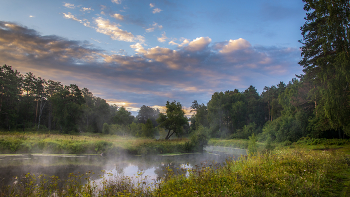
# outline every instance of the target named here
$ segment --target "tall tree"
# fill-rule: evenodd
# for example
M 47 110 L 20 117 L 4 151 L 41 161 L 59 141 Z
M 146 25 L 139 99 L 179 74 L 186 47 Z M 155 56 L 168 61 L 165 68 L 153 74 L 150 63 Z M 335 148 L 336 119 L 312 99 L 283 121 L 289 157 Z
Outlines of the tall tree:
M 0 125 L 4 128 L 10 130 L 12 126 L 16 126 L 16 120 L 19 103 L 19 99 L 21 94 L 21 89 L 23 76 L 16 70 L 13 70 L 12 67 L 5 64 L 4 66 L 0 67 L 0 120 Z
M 321 97 L 314 101 L 319 101 L 316 108 L 318 124 L 323 124 L 325 130 L 329 129 L 338 130 L 340 135 L 340 129 L 350 135 L 350 72 L 350 58 L 349 49 L 350 34 L 349 30 L 350 24 L 350 4 L 348 0 L 302 0 L 305 2 L 304 9 L 307 13 L 305 18 L 306 22 L 301 28 L 303 38 L 300 42 L 304 45 L 301 47 L 302 53 L 302 59 L 299 63 L 304 69 L 305 77 L 311 81 L 314 88 L 313 92 L 318 93 Z
M 159 119 L 158 117 L 157 121 L 159 124 L 159 126 L 164 128 L 169 131 L 168 132 L 167 136 L 164 138 L 167 140 L 174 134 L 175 134 L 180 137 L 183 132 L 183 126 L 187 124 L 188 124 L 187 119 L 185 115 L 185 113 L 182 109 L 182 105 L 178 102 L 174 101 L 170 103 L 171 102 L 167 101 L 166 106 L 166 114 L 159 113 Z

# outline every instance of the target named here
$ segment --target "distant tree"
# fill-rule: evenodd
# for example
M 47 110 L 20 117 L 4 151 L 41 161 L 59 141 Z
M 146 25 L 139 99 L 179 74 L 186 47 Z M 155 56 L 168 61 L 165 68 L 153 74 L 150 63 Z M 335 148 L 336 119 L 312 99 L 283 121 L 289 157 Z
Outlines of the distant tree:
M 151 120 L 149 118 L 144 125 L 143 123 L 142 126 L 142 135 L 141 133 L 142 137 L 154 138 L 152 137 L 154 137 L 155 129 Z
M 209 127 L 208 118 L 208 111 L 207 106 L 206 106 L 202 103 L 203 104 L 198 104 L 197 100 L 194 100 L 192 103 L 191 110 L 196 112 L 193 118 L 191 118 L 191 127 L 194 127 L 194 129 L 198 129 L 199 125 L 201 125 L 205 127 Z M 193 121 L 195 125 L 192 126 L 192 121 Z
M 134 116 L 131 115 L 131 112 L 127 111 L 123 106 L 121 107 L 120 107 L 116 113 L 116 114 L 113 118 L 113 123 L 115 124 L 124 125 L 124 126 L 128 125 L 132 123 L 134 119 Z
M 157 121 L 159 124 L 159 126 L 164 128 L 169 131 L 168 132 L 166 137 L 165 138 L 167 141 L 174 134 L 178 135 L 176 136 L 181 136 L 183 132 L 183 126 L 189 123 L 185 115 L 185 113 L 182 109 L 182 105 L 178 102 L 174 101 L 170 103 L 171 102 L 167 101 L 166 106 L 166 114 L 159 113 L 159 119 L 158 117 Z
M 0 67 L 0 120 L 0 125 L 4 128 L 10 130 L 12 126 L 16 126 L 16 120 L 18 115 L 17 111 L 19 106 L 20 96 L 22 91 L 21 89 L 23 76 L 16 70 L 13 70 L 12 67 L 5 64 L 4 66 Z
M 82 104 L 85 102 L 80 89 L 74 84 L 69 85 L 71 86 L 66 86 L 60 91 L 54 94 L 50 99 L 52 103 L 53 107 L 54 120 L 56 121 L 61 130 L 66 133 L 70 131 L 78 131 L 77 125 L 79 118 L 80 120 L 83 113 Z
M 159 113 L 160 113 L 158 109 L 151 108 L 151 107 L 143 105 L 140 109 L 137 116 L 136 117 L 138 123 L 142 123 L 145 124 L 149 118 L 153 125 L 157 126 L 157 124 L 156 120 L 158 117 Z

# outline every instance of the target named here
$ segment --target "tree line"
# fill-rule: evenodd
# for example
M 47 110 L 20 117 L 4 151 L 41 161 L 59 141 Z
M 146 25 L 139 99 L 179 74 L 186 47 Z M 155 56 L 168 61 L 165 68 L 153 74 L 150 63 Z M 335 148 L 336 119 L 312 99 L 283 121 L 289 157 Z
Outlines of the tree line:
M 136 136 L 153 136 L 154 131 L 152 130 L 157 124 L 156 120 L 160 111 L 147 106 L 142 106 L 136 118 L 122 106 L 110 105 L 105 100 L 95 96 L 86 88 L 80 89 L 76 84 L 64 85 L 60 82 L 51 80 L 46 80 L 36 76 L 30 72 L 23 75 L 8 65 L 3 65 L 0 69 L 0 128 L 3 130 L 57 130 L 62 133 L 77 132 L 85 132 L 104 133 L 114 132 L 122 135 L 128 132 Z M 152 127 L 151 131 L 146 129 Z

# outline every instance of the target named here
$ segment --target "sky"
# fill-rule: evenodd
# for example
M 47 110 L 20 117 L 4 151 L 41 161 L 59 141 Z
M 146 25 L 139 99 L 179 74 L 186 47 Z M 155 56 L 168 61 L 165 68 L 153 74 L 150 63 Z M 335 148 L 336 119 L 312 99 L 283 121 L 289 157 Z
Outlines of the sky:
M 298 63 L 301 58 L 300 44 L 298 40 L 302 39 L 300 28 L 304 23 L 306 13 L 303 9 L 304 3 L 300 0 L 222 0 L 218 1 L 210 0 L 70 0 L 63 1 L 54 0 L 0 0 L 0 65 L 8 64 L 23 74 L 31 72 L 37 77 L 59 81 L 64 85 L 77 84 L 81 89 L 86 87 L 96 96 L 103 98 L 109 103 L 125 107 L 135 115 L 142 105 L 154 107 L 164 106 L 167 100 L 180 102 L 186 111 L 190 109 L 191 103 L 195 100 L 206 105 L 214 92 L 238 89 L 242 92 L 252 84 L 260 94 L 265 86 L 277 85 L 281 81 L 287 83 L 298 74 L 302 74 L 302 68 Z

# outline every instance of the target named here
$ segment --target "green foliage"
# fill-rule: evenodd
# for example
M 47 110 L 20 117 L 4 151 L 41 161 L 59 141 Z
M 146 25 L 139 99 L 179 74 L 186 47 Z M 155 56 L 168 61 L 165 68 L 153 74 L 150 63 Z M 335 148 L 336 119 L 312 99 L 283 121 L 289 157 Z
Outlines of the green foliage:
M 301 150 L 283 150 L 275 153 L 249 157 L 240 159 L 236 161 L 230 160 L 221 168 L 210 167 L 204 165 L 189 171 L 189 176 L 174 176 L 166 181 L 156 190 L 156 194 L 160 196 L 339 196 L 343 188 L 346 188 L 345 181 L 350 180 L 341 173 L 349 173 L 347 170 L 347 158 L 339 154 L 334 154 L 327 152 L 313 152 Z
M 102 133 L 107 134 L 109 134 L 110 131 L 108 123 L 104 123 L 103 126 L 103 128 Z
M 303 38 L 300 42 L 304 45 L 301 47 L 302 53 L 302 59 L 299 63 L 304 69 L 305 77 L 313 86 L 310 95 L 315 104 L 315 119 L 314 124 L 318 125 L 317 129 L 322 131 L 333 130 L 342 130 L 349 134 L 350 122 L 350 89 L 349 85 L 350 81 L 350 56 L 349 52 L 350 40 L 349 36 L 350 10 L 349 1 L 341 0 L 326 0 L 322 1 L 304 0 L 305 4 L 304 9 L 307 13 L 305 24 L 301 28 Z
M 203 148 L 208 144 L 209 138 L 209 129 L 200 125 L 198 128 L 198 130 L 191 134 L 191 139 L 189 144 L 186 144 L 186 150 L 188 151 L 203 152 Z
M 133 122 L 134 118 L 131 114 L 131 112 L 127 111 L 123 106 L 121 107 L 120 107 L 116 113 L 116 114 L 113 118 L 113 122 L 114 124 L 123 125 L 125 126 L 131 124 Z
M 147 119 L 146 123 L 142 125 L 142 130 L 141 137 L 143 137 L 154 138 L 155 130 L 152 123 L 151 119 Z
M 166 106 L 166 115 L 161 113 L 158 118 L 157 121 L 159 123 L 159 127 L 162 127 L 169 131 L 168 132 L 167 136 L 164 138 L 167 140 L 174 134 L 179 137 L 183 134 L 183 126 L 187 124 L 188 124 L 187 119 L 183 110 L 182 109 L 182 105 L 178 102 L 174 101 L 170 103 L 171 102 L 167 101 Z
M 248 152 L 250 155 L 254 155 L 257 154 L 257 140 L 255 134 L 254 136 L 254 132 L 249 138 L 248 148 Z

